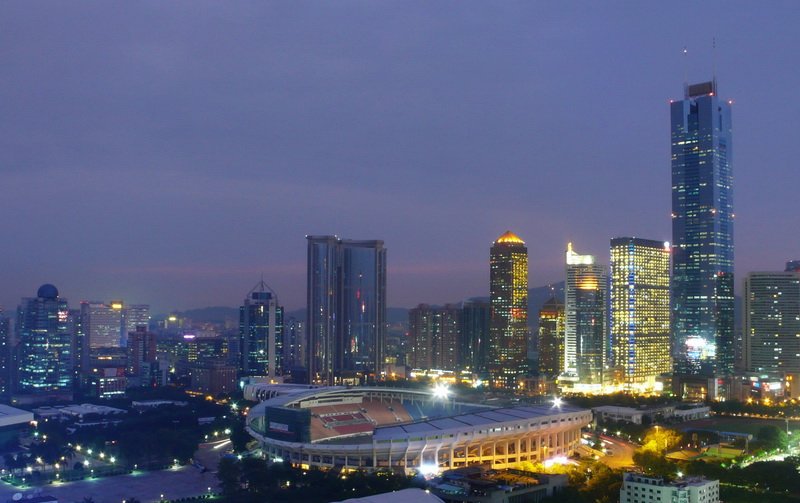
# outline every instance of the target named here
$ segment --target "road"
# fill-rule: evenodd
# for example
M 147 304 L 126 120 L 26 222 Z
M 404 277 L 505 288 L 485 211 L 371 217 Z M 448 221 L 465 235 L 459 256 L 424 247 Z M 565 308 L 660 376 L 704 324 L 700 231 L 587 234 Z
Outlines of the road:
M 598 461 L 613 469 L 618 469 L 632 466 L 634 465 L 632 457 L 637 445 L 615 438 L 600 434 L 600 438 L 603 442 L 605 448 L 610 450 L 612 453 L 602 457 Z

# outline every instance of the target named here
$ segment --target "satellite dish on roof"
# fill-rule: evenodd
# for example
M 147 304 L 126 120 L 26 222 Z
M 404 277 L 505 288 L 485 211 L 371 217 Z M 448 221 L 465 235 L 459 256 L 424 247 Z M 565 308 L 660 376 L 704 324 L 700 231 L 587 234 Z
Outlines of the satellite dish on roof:
M 23 496 L 22 493 L 18 493 L 20 492 L 13 494 L 12 499 L 14 501 L 19 501 L 21 500 Z

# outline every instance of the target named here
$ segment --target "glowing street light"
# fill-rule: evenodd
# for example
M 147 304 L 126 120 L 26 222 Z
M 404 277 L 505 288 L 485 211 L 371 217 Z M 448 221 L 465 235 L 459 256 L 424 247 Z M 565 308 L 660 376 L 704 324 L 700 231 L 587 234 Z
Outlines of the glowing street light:
M 561 407 L 563 403 L 563 400 L 559 397 L 555 397 L 553 401 L 553 405 L 556 407 Z
M 437 383 L 433 389 L 433 394 L 435 398 L 440 399 L 447 399 L 450 394 L 450 391 L 448 386 L 442 383 Z

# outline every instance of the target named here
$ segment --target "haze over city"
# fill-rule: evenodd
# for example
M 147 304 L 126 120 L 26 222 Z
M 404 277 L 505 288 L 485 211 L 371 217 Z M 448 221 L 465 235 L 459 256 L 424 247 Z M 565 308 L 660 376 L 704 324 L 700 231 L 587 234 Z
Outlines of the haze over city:
M 529 248 L 531 287 L 563 280 L 566 242 L 607 264 L 609 238 L 626 235 L 670 240 L 669 99 L 682 99 L 684 79 L 700 83 L 716 74 L 721 97 L 733 100 L 737 283 L 750 270 L 777 270 L 798 254 L 794 155 L 800 74 L 794 59 L 800 47 L 795 3 L 771 4 L 709 2 L 581 4 L 463 2 L 433 5 L 427 2 L 305 4 L 135 3 L 5 3 L 0 8 L 0 104 L 0 166 L 4 181 L 1 263 L 5 264 L 0 303 L 8 312 L 43 283 L 54 283 L 68 300 L 117 298 L 151 304 L 154 312 L 214 305 L 236 306 L 262 274 L 289 310 L 305 305 L 306 234 L 331 234 L 354 239 L 383 239 L 388 250 L 388 306 L 449 302 L 488 293 L 488 249 L 507 228 L 524 238 Z

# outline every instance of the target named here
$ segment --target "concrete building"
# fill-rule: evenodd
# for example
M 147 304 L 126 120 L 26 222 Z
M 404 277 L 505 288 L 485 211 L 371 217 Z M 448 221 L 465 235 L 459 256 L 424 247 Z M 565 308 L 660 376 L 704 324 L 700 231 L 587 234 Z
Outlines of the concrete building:
M 746 371 L 777 376 L 786 373 L 800 373 L 800 272 L 752 272 L 746 277 L 744 285 L 744 367 Z
M 458 356 L 461 339 L 461 309 L 454 305 L 449 304 L 442 307 L 431 306 L 426 304 L 421 304 L 409 311 L 409 334 L 411 350 L 407 361 L 412 368 L 430 370 L 428 369 L 456 370 L 459 366 Z
M 565 317 L 564 304 L 552 296 L 543 306 L 539 312 L 539 318 L 538 365 L 539 373 L 551 377 L 560 375 L 564 370 L 564 341 Z
M 430 491 L 447 503 L 534 503 L 556 496 L 567 487 L 568 480 L 565 474 L 552 474 L 532 473 L 513 469 L 493 470 L 483 466 L 472 466 L 447 471 L 434 483 L 430 487 Z
M 719 503 L 719 481 L 706 479 L 698 477 L 686 477 L 671 482 L 660 478 L 647 476 L 635 473 L 626 473 L 623 478 L 623 484 L 620 490 L 620 503 Z

